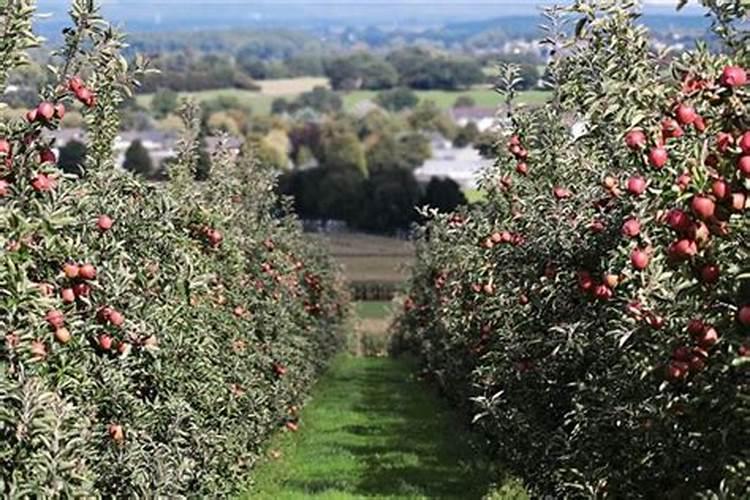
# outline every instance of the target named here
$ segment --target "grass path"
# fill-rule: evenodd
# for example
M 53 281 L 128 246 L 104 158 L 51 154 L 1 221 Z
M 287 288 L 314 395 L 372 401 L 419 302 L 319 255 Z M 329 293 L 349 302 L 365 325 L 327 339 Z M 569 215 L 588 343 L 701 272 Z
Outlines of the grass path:
M 254 475 L 254 486 L 242 497 L 248 499 L 390 499 L 480 499 L 491 489 L 491 478 L 496 476 L 469 444 L 470 440 L 447 405 L 425 384 L 415 379 L 413 366 L 408 361 L 383 358 L 358 358 L 343 356 L 337 360 L 315 390 L 311 401 L 302 413 L 299 432 L 279 434 L 270 444 L 269 453 L 277 457 L 260 466 Z M 518 487 L 511 483 L 493 497 L 505 499 L 526 498 Z

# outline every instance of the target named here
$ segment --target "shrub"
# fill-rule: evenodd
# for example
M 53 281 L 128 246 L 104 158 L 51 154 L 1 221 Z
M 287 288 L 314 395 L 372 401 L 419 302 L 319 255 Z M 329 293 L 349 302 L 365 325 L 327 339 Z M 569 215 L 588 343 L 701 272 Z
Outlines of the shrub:
M 513 123 L 495 167 L 486 172 L 482 187 L 489 193 L 488 203 L 453 214 L 434 215 L 424 229 L 394 347 L 419 351 L 425 366 L 459 404 L 468 404 L 496 452 L 537 494 L 563 498 L 746 498 L 750 495 L 747 463 L 750 332 L 742 314 L 750 300 L 747 198 L 749 185 L 741 145 L 749 129 L 750 87 L 741 83 L 750 64 L 745 32 L 737 30 L 732 6 L 710 2 L 728 51 L 713 55 L 702 44 L 665 67 L 658 54 L 652 53 L 646 30 L 633 23 L 634 11 L 616 2 L 587 1 L 551 14 L 550 26 L 559 26 L 560 14 L 571 17 L 577 28 L 574 34 L 549 33 L 558 50 L 549 70 L 559 84 L 550 104 L 526 113 L 512 113 Z M 664 147 L 667 163 L 648 161 L 651 150 Z M 585 132 L 572 136 L 566 123 L 586 123 Z
M 74 26 L 67 31 L 51 86 L 42 89 L 40 104 L 23 119 L 0 123 L 0 229 L 0 330 L 3 336 L 0 357 L 0 491 L 6 497 L 129 497 L 226 496 L 232 493 L 259 457 L 264 438 L 296 418 L 295 407 L 340 343 L 335 327 L 344 311 L 343 295 L 327 258 L 305 242 L 291 217 L 279 216 L 271 178 L 251 160 L 234 164 L 224 152 L 213 157 L 210 180 L 196 185 L 192 179 L 200 157 L 198 108 L 189 104 L 183 110 L 187 130 L 177 158 L 170 166 L 170 184 L 152 185 L 115 168 L 111 148 L 118 131 L 118 108 L 133 81 L 148 68 L 139 60 L 129 65 L 119 56 L 123 38 L 104 23 L 90 0 L 74 0 L 71 10 Z M 79 107 L 88 125 L 83 178 L 63 174 L 55 163 L 46 131 L 57 127 L 66 107 Z M 6 4 L 3 61 L 22 65 L 25 50 L 37 44 L 29 29 L 34 9 L 23 0 Z

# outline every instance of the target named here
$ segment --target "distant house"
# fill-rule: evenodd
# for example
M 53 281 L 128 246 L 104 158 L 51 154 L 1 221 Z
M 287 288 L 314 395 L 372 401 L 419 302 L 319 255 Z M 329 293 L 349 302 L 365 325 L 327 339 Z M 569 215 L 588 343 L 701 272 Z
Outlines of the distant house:
M 114 151 L 116 164 L 121 167 L 124 162 L 125 153 L 134 140 L 139 140 L 148 152 L 154 165 L 158 165 L 164 160 L 176 156 L 177 152 L 176 148 L 179 138 L 176 134 L 154 130 L 148 131 L 132 131 L 122 132 L 115 138 Z M 208 136 L 204 140 L 208 153 L 212 154 L 222 147 L 226 148 L 233 157 L 238 155 L 243 143 L 242 139 L 230 136 L 226 137 Z M 73 140 L 86 143 L 86 131 L 79 128 L 57 129 L 49 133 L 55 140 L 56 153 L 60 153 L 58 149 Z
M 456 124 L 463 127 L 470 123 L 474 123 L 481 132 L 498 129 L 501 125 L 501 121 L 498 116 L 496 108 L 470 107 L 460 107 L 454 108 L 449 111 L 451 117 Z
M 432 144 L 433 156 L 414 172 L 417 181 L 423 184 L 429 182 L 432 177 L 450 178 L 464 188 L 474 188 L 481 172 L 493 164 L 492 160 L 484 159 L 473 147 L 455 148 L 447 141 L 440 141 L 433 137 Z

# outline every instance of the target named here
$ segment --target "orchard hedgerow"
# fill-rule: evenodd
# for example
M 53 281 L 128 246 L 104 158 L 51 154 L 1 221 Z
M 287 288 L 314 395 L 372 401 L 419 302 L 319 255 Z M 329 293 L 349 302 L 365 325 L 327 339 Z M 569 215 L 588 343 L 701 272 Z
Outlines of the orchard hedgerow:
M 750 498 L 749 454 L 750 430 L 750 260 L 746 137 L 750 131 L 750 87 L 745 76 L 750 64 L 746 11 L 736 2 L 704 2 L 715 15 L 715 28 L 725 50 L 713 54 L 703 45 L 670 59 L 652 49 L 646 29 L 636 24 L 636 2 L 586 1 L 549 11 L 551 31 L 546 39 L 555 53 L 548 72 L 555 85 L 551 102 L 535 110 L 512 112 L 512 128 L 502 139 L 509 147 L 482 179 L 489 201 L 453 215 L 433 214 L 423 233 L 393 347 L 419 352 L 425 367 L 457 403 L 470 405 L 475 420 L 502 462 L 527 483 L 534 496 L 564 498 Z M 517 235 L 516 245 L 490 244 L 495 231 Z M 586 123 L 584 134 L 571 134 L 570 122 Z M 577 29 L 553 31 L 567 20 Z M 520 153 L 527 168 L 517 171 Z
M 185 135 L 167 185 L 148 184 L 115 167 L 112 146 L 119 129 L 118 106 L 147 68 L 140 59 L 128 64 L 120 55 L 124 39 L 101 19 L 93 1 L 74 0 L 71 7 L 73 26 L 65 30 L 65 46 L 55 54 L 48 85 L 40 90 L 40 103 L 25 115 L 0 125 L 0 305 L 0 494 L 6 497 L 225 497 L 241 486 L 260 454 L 265 437 L 297 420 L 291 412 L 341 343 L 336 328 L 345 311 L 345 297 L 329 259 L 302 239 L 296 221 L 283 214 L 283 204 L 273 196 L 273 176 L 247 157 L 232 161 L 220 151 L 213 157 L 211 182 L 192 182 L 198 158 L 198 113 L 194 105 L 184 107 Z M 67 108 L 80 110 L 86 120 L 88 143 L 82 178 L 65 175 L 57 166 L 47 131 L 57 127 Z M 34 12 L 32 0 L 16 0 L 3 4 L 2 88 L 10 72 L 28 59 L 24 53 L 38 42 L 30 28 Z

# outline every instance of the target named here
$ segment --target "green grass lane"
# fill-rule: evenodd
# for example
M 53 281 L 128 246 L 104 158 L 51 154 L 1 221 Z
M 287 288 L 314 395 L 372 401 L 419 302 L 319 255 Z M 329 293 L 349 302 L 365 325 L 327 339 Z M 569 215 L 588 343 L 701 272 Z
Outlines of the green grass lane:
M 303 410 L 299 433 L 282 433 L 270 443 L 269 450 L 281 451 L 281 457 L 263 463 L 253 476 L 254 483 L 241 498 L 289 500 L 296 499 L 480 499 L 489 492 L 496 474 L 470 444 L 470 440 L 456 416 L 429 386 L 415 379 L 413 365 L 408 361 L 385 358 L 359 358 L 341 356 L 318 385 L 308 406 Z M 503 486 L 503 491 L 492 498 L 514 499 L 526 498 L 519 486 L 512 482 Z

